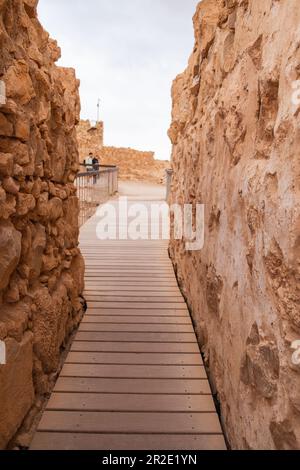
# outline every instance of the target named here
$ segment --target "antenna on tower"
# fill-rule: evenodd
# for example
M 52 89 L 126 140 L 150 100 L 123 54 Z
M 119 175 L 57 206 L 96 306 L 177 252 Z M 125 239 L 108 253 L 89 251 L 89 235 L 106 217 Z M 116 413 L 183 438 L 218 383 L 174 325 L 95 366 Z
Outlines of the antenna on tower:
M 100 104 L 101 100 L 99 99 L 98 98 L 97 107 L 97 124 L 99 123 L 100 117 Z

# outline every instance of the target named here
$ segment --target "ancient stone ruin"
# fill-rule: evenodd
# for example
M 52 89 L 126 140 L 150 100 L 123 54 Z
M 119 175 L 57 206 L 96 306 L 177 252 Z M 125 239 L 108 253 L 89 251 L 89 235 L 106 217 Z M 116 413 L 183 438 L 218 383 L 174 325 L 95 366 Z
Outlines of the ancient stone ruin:
M 7 446 L 29 412 L 33 413 L 40 403 L 39 399 L 50 391 L 52 382 L 59 367 L 61 353 L 72 332 L 80 320 L 83 312 L 81 295 L 83 288 L 83 277 L 84 265 L 78 246 L 78 202 L 73 184 L 79 165 L 75 126 L 78 122 L 80 106 L 78 91 L 79 83 L 76 79 L 74 70 L 56 67 L 55 63 L 60 56 L 60 49 L 43 29 L 38 20 L 36 10 L 37 0 L 0 0 L 0 81 L 5 84 L 6 98 L 0 105 L 0 340 L 6 343 L 6 364 L 0 367 L 0 448 Z
M 231 446 L 236 449 L 295 449 L 300 447 L 300 366 L 292 362 L 294 340 L 300 340 L 300 276 L 299 269 L 300 241 L 300 216 L 299 161 L 300 133 L 299 120 L 300 102 L 293 99 L 294 87 L 300 77 L 300 10 L 298 1 L 246 0 L 202 0 L 194 17 L 195 46 L 186 71 L 177 77 L 173 86 L 173 119 L 169 134 L 173 144 L 172 164 L 174 172 L 171 202 L 205 203 L 205 246 L 201 252 L 186 252 L 184 242 L 171 241 L 171 254 L 194 319 L 214 390 L 220 402 L 223 423 Z
M 169 163 L 155 160 L 153 152 L 103 146 L 104 125 L 80 120 L 79 82 L 73 70 L 56 66 L 61 51 L 37 20 L 37 0 L 0 0 L 0 449 L 30 447 L 32 425 L 40 415 L 36 446 L 79 445 L 74 436 L 81 434 L 81 446 L 96 447 L 104 442 L 117 446 L 121 428 L 124 447 L 144 445 L 144 441 L 170 444 L 186 439 L 183 448 L 198 445 L 225 448 L 224 433 L 231 449 L 300 449 L 300 158 L 300 0 L 201 0 L 194 17 L 195 45 L 186 70 L 174 80 L 172 122 L 169 133 L 173 146 L 170 204 L 203 204 L 205 208 L 205 240 L 203 250 L 187 251 L 185 240 L 170 239 L 170 253 L 185 300 L 179 290 L 166 248 L 167 243 L 117 240 L 117 245 L 96 240 L 96 217 L 87 228 L 81 247 L 87 261 L 88 304 L 87 324 L 78 335 L 106 354 L 67 362 L 72 372 L 80 365 L 76 377 L 82 388 L 82 374 L 95 386 L 88 410 L 86 396 L 92 389 L 79 390 L 84 396 L 75 413 L 66 396 L 57 416 L 44 409 L 86 305 L 83 298 L 85 265 L 78 244 L 79 203 L 74 182 L 86 154 L 94 152 L 104 165 L 119 165 L 121 179 L 161 183 Z M 109 411 L 111 422 L 101 419 L 101 399 Z M 215 401 L 212 398 L 198 343 L 204 359 Z M 140 363 L 134 364 L 133 347 L 141 352 Z M 102 326 L 110 322 L 114 311 L 114 331 Z M 98 175 L 82 175 L 96 185 Z M 129 402 L 132 408 L 127 418 L 123 411 Z M 221 428 L 215 404 L 220 407 Z M 46 433 L 50 432 L 53 442 L 48 443 Z M 132 398 L 139 387 L 139 400 Z M 147 399 L 151 387 L 153 401 Z M 195 322 L 193 326 L 186 303 Z M 184 422 L 183 432 L 177 423 Z
M 120 148 L 104 145 L 104 126 L 103 121 L 93 125 L 88 121 L 81 120 L 77 128 L 77 133 L 80 157 L 80 161 L 83 162 L 90 152 L 99 157 L 102 165 L 115 165 L 119 167 L 119 175 L 121 180 L 128 181 L 139 181 L 160 184 L 164 183 L 165 179 L 165 170 L 169 168 L 170 162 L 155 159 L 155 153 L 151 152 L 141 151 L 129 148 Z
M 76 128 L 79 151 L 80 162 L 83 163 L 84 160 L 89 154 L 91 152 L 95 155 L 99 155 L 103 148 L 104 144 L 104 123 L 101 121 L 97 123 L 92 123 L 88 120 L 80 120 Z

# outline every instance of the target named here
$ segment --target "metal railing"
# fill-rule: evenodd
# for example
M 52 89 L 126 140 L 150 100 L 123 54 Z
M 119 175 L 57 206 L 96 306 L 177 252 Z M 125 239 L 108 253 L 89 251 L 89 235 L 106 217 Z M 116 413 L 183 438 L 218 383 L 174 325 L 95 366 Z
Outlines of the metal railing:
M 94 215 L 98 206 L 106 201 L 111 196 L 118 192 L 118 167 L 112 166 L 103 166 L 101 165 L 97 171 L 93 170 L 78 173 L 75 182 L 77 189 L 77 195 L 79 199 L 80 206 L 79 221 L 80 228 L 88 219 Z
M 171 192 L 172 178 L 173 174 L 173 170 L 171 169 L 167 169 L 166 172 L 166 199 L 168 203 L 169 201 L 169 200 Z

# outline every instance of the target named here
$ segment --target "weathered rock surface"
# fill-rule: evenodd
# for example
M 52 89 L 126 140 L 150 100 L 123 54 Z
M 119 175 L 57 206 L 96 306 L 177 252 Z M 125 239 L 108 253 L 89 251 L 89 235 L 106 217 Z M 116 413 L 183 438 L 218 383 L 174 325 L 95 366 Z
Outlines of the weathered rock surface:
M 237 449 L 300 449 L 300 365 L 292 364 L 292 343 L 300 338 L 300 162 L 299 157 L 300 139 L 299 100 L 292 99 L 300 76 L 300 10 L 298 1 L 246 0 L 202 0 L 194 17 L 195 47 L 186 71 L 177 77 L 173 86 L 173 118 L 169 134 L 173 144 L 172 162 L 174 174 L 171 202 L 205 203 L 205 245 L 203 251 L 187 253 L 183 242 L 171 241 L 171 253 L 194 317 L 213 386 L 220 399 L 223 420 L 230 444 Z
M 103 147 L 100 157 L 103 165 L 115 165 L 119 167 L 119 171 L 120 179 L 126 181 L 135 181 L 148 182 L 156 184 L 165 184 L 165 170 L 170 167 L 170 161 L 164 161 L 156 160 L 154 152 L 148 152 L 140 151 L 129 148 Z
M 81 294 L 83 289 L 83 277 L 84 265 L 78 246 L 78 202 L 73 182 L 79 166 L 76 133 L 80 107 L 78 91 L 79 83 L 76 79 L 74 70 L 56 67 L 55 62 L 60 57 L 60 51 L 55 41 L 51 40 L 38 21 L 36 12 L 37 0 L 1 0 L 0 5 L 0 80 L 6 84 L 7 103 L 0 105 L 0 340 L 5 341 L 7 348 L 8 364 L 0 367 L 0 448 L 4 448 L 16 432 L 33 404 L 39 396 L 49 392 L 51 378 L 57 369 L 61 352 L 82 316 Z
M 13 224 L 7 221 L 0 220 L 0 290 L 5 289 L 9 283 L 10 276 L 15 270 L 19 262 L 20 257 L 21 253 L 21 233 L 14 228 Z
M 33 337 L 32 333 L 26 332 L 19 342 L 12 338 L 5 339 L 6 349 L 6 357 L 7 365 L 1 366 L 0 379 L 0 396 L 1 410 L 0 433 L 0 448 L 3 449 L 16 431 L 21 426 L 23 420 L 33 403 L 34 399 L 33 374 L 33 353 L 32 351 Z
M 143 181 L 158 184 L 164 183 L 165 177 L 165 170 L 170 167 L 170 162 L 155 159 L 154 152 L 139 151 L 131 148 L 121 148 L 104 146 L 103 142 L 104 136 L 104 125 L 100 121 L 97 125 L 92 126 L 89 121 L 81 121 L 77 127 L 77 135 L 79 146 L 80 158 L 81 164 L 91 151 L 96 156 L 98 156 L 102 165 L 115 165 L 119 167 L 119 176 L 121 180 L 128 181 Z

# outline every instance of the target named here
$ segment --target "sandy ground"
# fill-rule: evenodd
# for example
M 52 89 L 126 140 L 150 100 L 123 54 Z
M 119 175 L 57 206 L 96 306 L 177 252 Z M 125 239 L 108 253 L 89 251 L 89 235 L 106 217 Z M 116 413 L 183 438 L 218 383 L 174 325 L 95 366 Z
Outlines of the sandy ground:
M 119 181 L 119 192 L 118 196 L 122 197 L 127 196 L 130 200 L 157 201 L 162 201 L 166 199 L 166 187 L 163 185 L 156 185 L 151 183 L 139 182 L 129 182 Z

